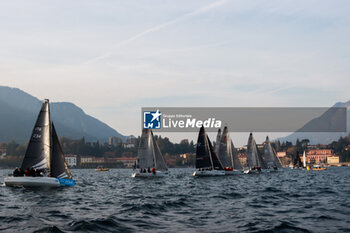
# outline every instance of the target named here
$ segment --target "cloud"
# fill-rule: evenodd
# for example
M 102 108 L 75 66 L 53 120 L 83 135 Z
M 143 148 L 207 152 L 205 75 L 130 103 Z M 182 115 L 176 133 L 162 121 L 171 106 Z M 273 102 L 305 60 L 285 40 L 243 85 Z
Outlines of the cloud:
M 221 0 L 219 1 L 218 1 L 202 7 L 191 12 L 183 15 L 174 19 L 158 25 L 154 26 L 135 35 L 115 45 L 112 50 L 114 50 L 124 46 L 151 33 L 158 31 L 167 27 L 185 20 L 189 18 L 209 11 L 213 9 L 221 6 L 225 4 L 228 0 Z M 90 65 L 98 62 L 113 55 L 115 51 L 111 51 L 111 52 L 106 53 L 84 62 L 83 65 Z

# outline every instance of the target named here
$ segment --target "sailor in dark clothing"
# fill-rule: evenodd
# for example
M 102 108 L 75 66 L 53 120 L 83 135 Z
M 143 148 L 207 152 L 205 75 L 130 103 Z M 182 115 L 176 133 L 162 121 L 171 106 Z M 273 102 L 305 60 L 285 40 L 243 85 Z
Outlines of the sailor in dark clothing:
M 25 176 L 29 176 L 29 168 L 27 168 L 24 172 Z
M 16 177 L 20 176 L 20 170 L 18 169 L 21 169 L 17 167 L 13 172 L 13 176 Z
M 40 177 L 41 175 L 42 177 L 41 171 L 38 169 L 34 169 L 35 175 L 36 176 Z
M 148 168 L 147 172 L 150 173 L 151 173 L 151 171 L 149 167 Z
M 30 168 L 29 172 L 29 176 L 35 177 L 36 175 L 34 168 L 32 168 L 34 167 Z

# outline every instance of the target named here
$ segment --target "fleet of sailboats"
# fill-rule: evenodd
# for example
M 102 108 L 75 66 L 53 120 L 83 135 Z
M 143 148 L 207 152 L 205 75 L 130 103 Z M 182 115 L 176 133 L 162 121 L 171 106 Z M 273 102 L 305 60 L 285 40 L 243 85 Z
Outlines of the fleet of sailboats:
M 74 186 L 75 184 L 70 171 L 65 161 L 62 149 L 53 123 L 50 117 L 50 111 L 49 100 L 45 100 L 42 106 L 34 127 L 21 167 L 15 170 L 13 176 L 5 177 L 4 182 L 6 186 L 42 187 Z
M 6 177 L 4 180 L 5 185 L 10 186 L 38 187 L 65 186 L 74 186 L 75 184 L 70 171 L 64 158 L 62 149 L 53 123 L 50 118 L 50 111 L 49 100 L 45 100 L 42 106 L 34 127 L 21 167 L 16 169 L 13 176 Z M 219 176 L 241 174 L 258 173 L 265 169 L 275 171 L 283 167 L 272 146 L 268 136 L 264 144 L 264 151 L 263 156 L 259 151 L 252 133 L 249 135 L 246 155 L 247 159 L 244 168 L 241 163 L 236 150 L 230 137 L 227 125 L 223 130 L 219 129 L 217 134 L 215 148 L 212 144 L 202 125 L 199 131 L 196 149 L 196 169 L 192 176 Z M 138 148 L 137 160 L 136 160 L 132 177 L 162 177 L 168 175 L 168 168 L 155 138 L 151 129 L 143 129 Z M 299 156 L 294 159 L 294 163 L 301 166 L 301 162 Z M 305 150 L 303 156 L 303 162 L 302 166 L 306 168 Z

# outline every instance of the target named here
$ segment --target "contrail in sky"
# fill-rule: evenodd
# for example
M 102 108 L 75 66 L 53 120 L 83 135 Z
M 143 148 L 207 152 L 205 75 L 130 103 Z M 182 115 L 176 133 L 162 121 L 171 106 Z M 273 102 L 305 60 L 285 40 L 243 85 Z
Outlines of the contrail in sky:
M 218 1 L 202 7 L 198 9 L 169 21 L 150 28 L 144 31 L 139 33 L 134 36 L 115 45 L 113 49 L 116 49 L 128 44 L 146 35 L 164 28 L 168 26 L 179 22 L 185 20 L 189 18 L 206 12 L 214 8 L 224 5 L 228 0 L 222 0 Z M 83 63 L 83 65 L 89 65 L 95 63 L 108 57 L 114 54 L 113 50 L 112 52 L 106 53 L 100 56 L 98 56 Z

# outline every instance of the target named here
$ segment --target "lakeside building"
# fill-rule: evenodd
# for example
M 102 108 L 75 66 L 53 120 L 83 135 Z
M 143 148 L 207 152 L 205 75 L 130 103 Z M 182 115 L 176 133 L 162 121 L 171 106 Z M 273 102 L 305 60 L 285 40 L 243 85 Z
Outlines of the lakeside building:
M 132 168 L 136 162 L 136 157 L 124 157 L 120 158 L 116 158 L 116 162 L 118 163 L 122 163 L 123 164 L 125 168 Z
M 134 137 L 127 137 L 125 143 L 123 145 L 124 148 L 135 148 L 136 144 L 136 138 Z
M 328 157 L 327 158 L 327 164 L 331 164 L 329 165 L 335 164 L 339 164 L 340 161 L 339 156 L 330 156 Z
M 71 154 L 65 154 L 64 157 L 66 162 L 69 167 L 76 167 L 78 163 L 77 162 L 77 155 Z
M 247 154 L 245 153 L 238 153 L 238 157 L 240 162 L 242 165 L 243 166 L 245 166 L 247 162 Z
M 281 152 L 277 152 L 276 155 L 278 158 L 283 158 L 287 156 L 287 155 L 286 151 L 279 151 Z
M 309 164 L 325 164 L 327 163 L 332 164 L 339 163 L 339 156 L 335 155 L 332 149 L 311 149 L 307 151 L 306 152 L 306 163 Z M 303 156 L 302 154 L 299 155 L 301 159 L 301 161 Z
M 109 137 L 109 146 L 118 146 L 122 144 L 122 139 L 118 137 Z
M 80 161 L 79 166 L 83 168 L 94 168 L 98 166 L 102 166 L 112 168 L 124 168 L 122 167 L 128 168 L 132 168 L 134 165 L 136 161 L 136 157 L 128 157 L 114 158 L 110 158 L 90 156 L 80 156 Z

